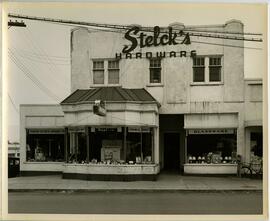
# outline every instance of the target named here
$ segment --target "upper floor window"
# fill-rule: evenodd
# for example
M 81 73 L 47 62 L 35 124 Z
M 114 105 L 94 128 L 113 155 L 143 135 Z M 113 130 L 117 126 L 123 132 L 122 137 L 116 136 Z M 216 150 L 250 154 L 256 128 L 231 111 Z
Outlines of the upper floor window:
M 221 57 L 210 57 L 209 60 L 209 81 L 212 82 L 221 81 Z
M 119 60 L 110 60 L 112 61 L 108 61 L 108 84 L 119 84 Z
M 104 61 L 93 61 L 93 83 L 96 84 L 104 84 Z
M 150 83 L 161 83 L 161 59 L 156 58 L 154 59 L 150 59 L 150 65 L 149 70 L 150 68 Z
M 193 60 L 193 81 L 196 82 L 204 82 L 205 80 L 205 58 L 203 57 L 195 57 Z
M 100 85 L 109 84 L 119 84 L 119 70 L 120 72 L 119 64 L 119 60 L 94 60 L 93 63 L 93 84 L 97 84 L 95 85 L 102 84 Z
M 193 60 L 193 82 L 203 82 L 207 83 L 212 82 L 221 82 L 222 80 L 222 57 L 220 56 L 200 56 L 198 57 L 194 57 Z

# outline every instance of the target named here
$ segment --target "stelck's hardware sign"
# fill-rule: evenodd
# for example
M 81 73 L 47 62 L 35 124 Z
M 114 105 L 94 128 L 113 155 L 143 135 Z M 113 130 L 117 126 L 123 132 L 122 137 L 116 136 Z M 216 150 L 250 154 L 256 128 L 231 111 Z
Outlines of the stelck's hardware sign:
M 131 28 L 126 32 L 124 37 L 131 43 L 131 45 L 127 45 L 123 47 L 122 53 L 129 53 L 135 49 L 139 45 L 140 48 L 155 46 L 175 45 L 180 44 L 186 44 L 186 45 L 190 44 L 190 38 L 189 33 L 185 33 L 181 30 L 179 30 L 173 31 L 173 27 L 169 27 L 167 33 L 161 33 L 160 28 L 159 26 L 155 26 L 153 29 L 153 34 L 149 35 L 142 31 L 140 27 L 136 26 L 135 26 Z M 183 39 L 181 42 L 177 42 L 177 37 L 183 37 Z

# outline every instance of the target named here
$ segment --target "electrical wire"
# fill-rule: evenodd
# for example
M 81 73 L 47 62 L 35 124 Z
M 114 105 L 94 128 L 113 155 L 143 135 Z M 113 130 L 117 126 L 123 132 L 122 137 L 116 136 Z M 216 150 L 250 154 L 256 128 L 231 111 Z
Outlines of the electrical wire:
M 25 75 L 27 77 L 32 81 L 35 85 L 36 86 L 48 96 L 54 100 L 56 101 L 60 99 L 55 95 L 39 81 L 31 74 L 31 76 L 27 71 L 29 70 L 25 70 L 25 67 L 20 64 L 16 59 L 17 58 L 12 57 L 12 56 L 10 53 L 9 55 L 11 59 L 16 65 Z
M 69 20 L 57 19 L 47 18 L 43 17 L 29 16 L 21 15 L 9 14 L 8 16 L 10 17 L 24 19 L 39 21 L 48 22 L 59 23 L 66 24 L 81 25 L 97 27 L 104 28 L 109 28 L 121 30 L 126 30 L 130 29 L 131 26 L 126 25 L 106 24 L 97 23 L 89 22 L 81 22 Z M 262 39 L 254 38 L 250 38 L 235 36 L 216 35 L 212 34 L 204 34 L 188 33 L 192 36 L 198 36 L 202 37 L 227 39 L 236 40 L 251 41 L 262 42 Z M 154 32 L 148 27 L 141 27 L 142 30 L 148 32 Z
M 35 48 L 43 54 L 45 54 L 45 59 L 49 64 L 49 66 L 48 66 L 52 74 L 53 72 L 56 76 L 58 72 L 59 74 L 59 71 L 55 71 L 55 70 L 59 70 L 58 69 L 52 60 L 50 59 L 45 51 L 46 50 L 43 50 L 35 40 L 28 28 L 26 28 L 27 32 L 26 32 L 29 37 L 29 39 L 31 39 L 32 44 L 34 47 Z
M 35 58 L 28 55 L 26 55 L 22 53 L 19 52 L 15 49 L 16 50 L 12 49 L 14 50 L 12 51 L 17 51 L 17 53 L 17 54 L 23 58 L 27 59 L 31 61 L 39 63 L 46 64 L 48 65 L 49 63 L 41 59 L 35 59 Z M 70 63 L 55 63 L 55 65 L 70 65 Z
M 36 87 L 37 87 L 42 91 L 48 96 L 54 100 L 58 102 L 61 99 L 58 96 L 51 91 L 36 78 L 23 64 L 23 63 L 19 61 L 19 60 L 13 52 L 9 49 L 8 54 L 9 52 L 9 56 L 11 59 L 15 64 L 24 74 L 27 77 L 33 82 Z
M 31 48 L 35 51 L 37 51 L 42 54 L 43 53 L 39 46 L 34 44 L 35 43 L 34 39 L 29 39 L 31 38 L 31 34 L 24 31 L 25 30 L 20 30 L 20 36 L 22 36 L 28 44 L 29 46 L 29 48 Z M 44 61 L 49 63 L 48 65 L 48 69 L 49 69 L 48 73 L 50 73 L 56 82 L 60 85 L 64 87 L 63 81 L 59 81 L 56 77 L 55 79 L 55 75 L 57 75 L 57 73 L 61 73 L 61 71 L 56 72 L 52 66 L 50 60 L 49 60 L 45 57 Z M 40 68 L 36 63 L 36 70 L 38 73 L 40 69 Z M 32 69 L 35 65 L 32 65 L 31 67 Z
M 27 55 L 31 57 L 39 58 L 41 59 L 45 59 L 43 58 L 47 55 L 44 54 L 40 54 L 30 51 L 19 48 L 13 47 L 10 49 L 15 50 L 16 50 L 22 54 Z M 68 61 L 69 63 L 70 59 L 69 57 L 62 56 L 48 55 L 50 57 L 55 60 L 60 61 Z
M 20 114 L 18 109 L 15 104 L 9 93 L 8 92 L 8 96 L 10 100 L 12 105 L 17 113 Z
M 44 63 L 48 64 L 49 63 L 45 61 L 44 57 L 35 56 L 35 53 L 26 53 L 23 51 L 19 49 L 12 47 L 8 47 L 11 49 L 17 54 L 22 57 L 31 60 Z M 55 60 L 57 65 L 62 64 L 67 64 L 70 62 L 63 60 Z
M 216 33 L 227 34 L 232 35 L 230 34 L 243 35 L 248 35 L 261 36 L 264 34 L 260 33 L 256 33 L 242 32 L 232 32 L 224 31 L 220 31 L 210 30 L 212 31 L 206 30 L 202 30 L 189 28 L 185 28 L 186 31 L 191 32 L 195 32 L 210 33 Z
M 250 47 L 241 46 L 233 45 L 215 43 L 205 42 L 199 41 L 195 41 L 191 40 L 191 42 L 196 43 L 202 44 L 213 45 L 227 47 L 243 48 L 246 49 L 261 50 L 262 50 L 262 48 Z

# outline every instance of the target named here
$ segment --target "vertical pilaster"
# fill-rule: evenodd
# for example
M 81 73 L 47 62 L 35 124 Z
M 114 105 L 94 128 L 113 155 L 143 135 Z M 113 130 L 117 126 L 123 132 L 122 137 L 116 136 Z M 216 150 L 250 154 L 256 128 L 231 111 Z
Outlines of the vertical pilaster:
M 159 165 L 159 128 L 154 128 L 154 142 L 155 140 L 154 144 L 155 142 L 154 153 L 154 161 L 155 159 L 154 163 Z
M 154 132 L 154 128 L 151 128 L 151 149 L 152 155 L 151 153 L 152 162 L 155 162 L 155 145 Z
M 90 128 L 88 127 L 85 128 L 86 138 L 86 154 L 87 154 L 86 158 L 86 162 L 89 163 L 90 148 L 90 138 L 89 134 Z
M 122 128 L 123 132 L 123 149 L 124 161 L 126 161 L 126 159 L 127 155 L 126 157 L 127 151 L 127 143 L 126 139 L 127 135 L 127 128 L 125 127 Z
M 65 161 L 67 164 L 68 160 L 68 128 L 65 128 L 64 137 L 64 145 L 65 149 L 64 154 Z

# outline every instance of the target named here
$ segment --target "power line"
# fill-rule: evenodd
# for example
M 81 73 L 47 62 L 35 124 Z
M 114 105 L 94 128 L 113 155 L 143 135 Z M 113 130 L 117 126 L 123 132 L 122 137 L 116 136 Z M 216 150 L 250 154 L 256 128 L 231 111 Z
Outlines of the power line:
M 25 59 L 27 59 L 31 61 L 45 64 L 50 64 L 42 59 L 41 57 L 39 60 L 37 56 L 36 58 L 33 56 L 31 56 L 27 54 L 25 54 L 21 52 L 17 51 L 18 50 L 13 48 L 12 50 L 16 51 L 18 55 Z M 70 65 L 70 63 L 54 63 L 57 65 Z
M 236 40 L 247 41 L 262 42 L 262 39 L 258 38 L 250 38 L 235 36 L 218 35 L 210 34 L 205 34 L 193 33 L 189 33 L 190 36 L 204 37 L 211 38 L 217 38 L 221 39 Z
M 109 28 L 121 30 L 126 30 L 130 28 L 132 26 L 124 25 L 108 24 L 85 22 L 76 21 L 59 19 L 55 19 L 42 17 L 30 16 L 20 15 L 10 14 L 7 16 L 11 17 L 23 19 L 34 20 L 38 21 L 49 22 L 67 24 L 80 25 L 96 27 L 105 28 Z M 217 38 L 234 40 L 249 41 L 262 42 L 262 39 L 258 38 L 251 38 L 235 36 L 218 35 L 214 34 L 201 34 L 189 32 L 186 32 L 182 30 L 184 34 L 185 33 L 189 33 L 190 36 L 194 36 L 212 38 Z M 148 27 L 141 27 L 142 30 L 148 32 L 154 32 Z
M 252 35 L 257 36 L 255 35 L 262 36 L 262 34 L 261 33 L 257 33 L 243 32 L 234 32 L 224 31 L 220 31 L 210 30 L 212 31 L 206 30 L 201 30 L 189 28 L 185 28 L 185 30 L 187 30 L 189 32 L 200 32 L 205 33 L 203 32 L 208 33 L 214 33 L 229 34 L 244 35 Z
M 45 59 L 43 58 L 47 55 L 43 54 L 40 54 L 30 51 L 22 49 L 16 48 L 17 47 L 12 47 L 12 49 L 19 51 L 21 53 L 28 55 L 32 57 L 37 57 L 41 59 Z M 55 60 L 64 61 L 68 61 L 71 59 L 68 57 L 64 56 L 48 55 L 50 57 Z
M 191 40 L 191 42 L 196 43 L 204 44 L 213 45 L 227 47 L 229 47 L 242 48 L 247 49 L 262 50 L 262 48 L 251 47 L 247 47 L 243 46 L 232 45 L 217 43 L 204 42 L 200 41 L 195 41 Z
M 10 100 L 12 105 L 17 113 L 19 114 L 19 111 L 16 106 L 14 102 L 9 93 L 8 92 L 8 96 Z
M 56 66 L 51 60 L 48 56 L 46 52 L 37 44 L 39 43 L 36 43 L 34 38 L 31 36 L 31 32 L 27 29 L 29 28 L 26 28 L 27 32 L 26 32 L 30 40 L 31 38 L 32 42 L 31 40 L 33 47 L 37 49 L 37 51 L 41 51 L 40 52 L 45 54 L 45 61 L 46 59 L 49 64 L 49 66 L 48 66 L 50 71 L 56 75 L 57 75 L 57 71 L 54 71 L 58 69 Z
M 33 43 L 35 43 L 34 39 L 32 39 L 30 34 L 28 33 L 29 31 L 27 30 L 29 29 L 25 29 L 28 31 L 28 32 L 23 31 L 20 32 L 21 35 L 25 40 L 27 44 L 28 42 L 29 48 L 33 48 L 34 51 L 37 51 L 42 54 L 42 48 L 41 50 L 37 44 L 37 46 Z M 56 74 L 57 76 L 57 73 L 62 73 L 60 72 L 55 72 L 55 71 L 51 66 L 50 61 L 45 57 L 44 61 L 47 62 L 48 62 L 48 67 L 49 71 L 48 73 L 53 75 L 53 78 Z M 55 80 L 59 85 L 64 86 L 63 83 L 63 81 L 59 81 L 59 80 L 55 78 Z M 36 65 L 36 69 L 36 70 L 38 73 L 40 69 L 41 68 Z M 33 67 L 35 66 L 35 65 L 30 66 Z M 26 35 L 27 34 L 29 35 Z
M 19 61 L 19 60 L 13 52 L 9 49 L 9 56 L 11 59 L 16 65 L 24 74 L 26 76 L 42 91 L 48 96 L 54 100 L 57 101 L 61 99 L 51 91 L 36 78 L 23 64 L 23 63 Z

